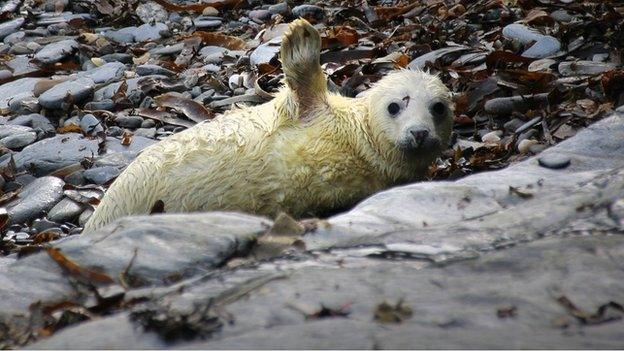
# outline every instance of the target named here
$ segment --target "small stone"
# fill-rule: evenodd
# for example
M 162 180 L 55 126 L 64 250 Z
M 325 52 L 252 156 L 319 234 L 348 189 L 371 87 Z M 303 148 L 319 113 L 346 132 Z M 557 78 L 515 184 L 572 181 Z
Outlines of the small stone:
M 48 64 L 54 63 L 60 61 L 66 57 L 73 54 L 79 47 L 79 43 L 72 39 L 68 39 L 49 44 L 42 48 L 33 58 L 43 63 Z
M 87 182 L 86 181 L 83 175 L 83 171 L 77 171 L 67 175 L 64 179 L 64 181 L 69 184 L 76 185 L 76 186 L 83 185 Z
M 139 128 L 134 131 L 134 135 L 137 136 L 141 136 L 149 138 L 155 138 L 156 134 L 156 128 Z
M 550 154 L 543 155 L 538 158 L 538 162 L 540 166 L 547 168 L 554 169 L 561 169 L 565 168 L 569 166 L 571 162 L 571 158 L 567 156 L 555 153 L 548 153 Z
M 168 31 L 168 26 L 163 23 L 156 23 L 154 24 L 144 24 L 136 28 L 134 35 L 134 40 L 137 42 L 152 41 L 157 40 L 162 38 L 162 34 Z
M 16 199 L 6 205 L 11 224 L 28 222 L 42 215 L 46 211 L 53 207 L 62 197 L 62 189 L 64 185 L 63 181 L 55 177 L 44 177 L 38 178 L 23 188 Z
M 503 128 L 508 132 L 515 132 L 518 128 L 524 124 L 525 124 L 525 122 L 517 118 L 515 118 L 507 122 L 503 125 Z
M 25 19 L 20 17 L 10 21 L 5 22 L 1 24 L 0 25 L 0 40 L 15 32 L 24 24 L 25 20 Z
M 83 210 L 83 206 L 80 204 L 66 197 L 65 197 L 51 209 L 47 216 L 50 221 L 61 223 L 71 221 L 78 217 Z
M 92 79 L 96 84 L 103 84 L 108 83 L 119 80 L 123 78 L 126 67 L 123 63 L 117 62 L 109 62 L 111 63 L 106 63 L 101 66 L 93 68 L 87 71 L 80 74 L 80 76 Z
M 68 109 L 70 105 L 80 103 L 89 97 L 93 92 L 95 85 L 94 81 L 89 78 L 78 78 L 78 79 L 61 83 L 46 91 L 39 96 L 39 103 L 44 107 L 50 109 L 60 109 L 64 110 Z
M 482 142 L 486 143 L 487 144 L 496 144 L 500 143 L 501 137 L 500 139 L 501 132 L 499 131 L 493 131 L 486 134 L 481 137 Z
M 292 12 L 295 17 L 300 17 L 313 20 L 320 21 L 324 19 L 325 15 L 324 10 L 320 7 L 315 5 L 303 4 L 305 5 L 300 5 L 293 8 Z
M 271 18 L 271 14 L 272 13 L 267 10 L 253 10 L 249 12 L 249 17 L 253 20 L 261 23 Z
M 268 7 L 268 11 L 273 14 L 279 14 L 283 16 L 289 14 L 289 8 L 287 3 L 286 2 L 282 2 L 277 4 Z
M 83 175 L 85 179 L 93 183 L 101 185 L 106 183 L 115 178 L 120 174 L 120 170 L 116 167 L 112 166 L 104 166 L 102 167 L 95 167 L 84 171 Z
M 16 150 L 21 149 L 26 146 L 32 144 L 37 138 L 37 134 L 34 132 L 26 132 L 24 133 L 14 134 L 6 137 L 0 140 L 0 143 L 6 147 L 12 150 Z
M 193 21 L 195 27 L 198 28 L 217 28 L 221 26 L 223 22 L 219 19 L 209 19 L 210 17 L 203 18 L 199 17 L 197 19 Z
M 529 152 L 529 148 L 533 145 L 537 144 L 539 142 L 538 141 L 531 139 L 524 139 L 519 142 L 517 147 L 518 151 L 522 154 L 525 154 Z
M 218 10 L 216 8 L 209 6 L 202 11 L 202 15 L 207 16 L 218 16 L 219 14 Z
M 98 57 L 93 57 L 95 58 L 91 58 L 91 62 L 96 66 L 99 67 L 105 64 L 106 63 L 103 59 Z
M 161 5 L 154 2 L 149 1 L 149 2 L 139 4 L 136 8 L 135 11 L 136 14 L 143 23 L 165 22 L 168 17 L 168 13 L 165 8 Z
M 156 126 L 156 122 L 150 119 L 146 119 L 142 122 L 141 127 L 142 128 L 151 128 Z
M 120 116 L 115 119 L 115 122 L 118 126 L 126 128 L 139 128 L 144 120 L 141 117 L 137 116 Z
M 79 125 L 83 132 L 87 134 L 95 135 L 96 134 L 105 131 L 100 121 L 92 114 L 88 114 L 83 116 L 80 120 Z
M 81 213 L 78 220 L 79 226 L 84 227 L 84 226 L 93 213 L 94 212 L 91 208 L 87 208 Z
M 56 228 L 60 225 L 45 218 L 39 218 L 34 220 L 31 226 L 34 229 L 38 232 L 42 232 L 53 228 Z
M 161 75 L 172 76 L 176 74 L 176 73 L 172 71 L 157 65 L 149 64 L 144 64 L 136 67 L 135 71 L 137 75 L 141 76 L 154 75 Z

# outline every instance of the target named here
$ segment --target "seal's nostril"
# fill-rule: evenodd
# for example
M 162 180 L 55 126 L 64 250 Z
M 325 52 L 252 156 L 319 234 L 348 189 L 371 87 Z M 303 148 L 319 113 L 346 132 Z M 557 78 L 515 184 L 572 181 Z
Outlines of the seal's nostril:
M 413 136 L 415 140 L 417 143 L 421 143 L 429 136 L 429 132 L 426 130 L 410 130 L 410 132 Z

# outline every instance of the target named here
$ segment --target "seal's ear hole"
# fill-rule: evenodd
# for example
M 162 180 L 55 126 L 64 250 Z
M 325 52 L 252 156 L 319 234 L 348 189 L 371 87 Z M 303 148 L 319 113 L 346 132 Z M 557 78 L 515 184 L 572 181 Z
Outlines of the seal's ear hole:
M 395 116 L 400 112 L 401 108 L 401 107 L 398 103 L 394 102 L 391 102 L 387 107 L 388 112 L 391 116 Z

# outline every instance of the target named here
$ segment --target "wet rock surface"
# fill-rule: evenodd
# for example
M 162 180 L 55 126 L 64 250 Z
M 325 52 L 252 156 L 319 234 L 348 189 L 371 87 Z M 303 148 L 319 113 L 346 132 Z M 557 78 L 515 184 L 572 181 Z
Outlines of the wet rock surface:
M 3 2 L 0 12 L 0 348 L 417 348 L 616 348 L 622 345 L 622 317 L 621 236 L 624 223 L 622 116 L 601 121 L 624 103 L 620 32 L 624 11 L 617 2 L 530 2 L 367 2 L 355 4 L 283 2 L 191 1 L 29 0 Z M 206 119 L 173 107 L 201 103 L 213 115 L 237 106 L 264 103 L 280 88 L 283 76 L 278 48 L 289 22 L 303 16 L 320 29 L 323 45 L 321 59 L 330 91 L 356 97 L 390 71 L 400 68 L 428 70 L 438 75 L 456 94 L 454 145 L 432 165 L 426 179 L 437 180 L 394 188 L 366 199 L 353 209 L 323 219 L 281 222 L 240 214 L 162 214 L 157 202 L 152 216 L 125 218 L 90 236 L 78 235 L 113 180 L 146 147 Z
M 113 281 L 98 289 L 102 295 L 125 301 L 144 301 L 103 317 L 69 326 L 27 347 L 36 349 L 89 347 L 98 348 L 219 348 L 407 348 L 411 347 L 448 348 L 612 348 L 622 344 L 624 274 L 619 263 L 624 257 L 624 229 L 617 210 L 624 194 L 624 115 L 615 115 L 593 125 L 567 141 L 542 152 L 541 157 L 565 156 L 573 161 L 563 170 L 541 167 L 538 156 L 499 171 L 473 175 L 454 182 L 420 183 L 399 187 L 374 195 L 343 215 L 307 222 L 308 232 L 299 238 L 298 244 L 261 262 L 236 258 L 255 250 L 254 241 L 259 242 L 278 225 L 264 218 L 229 213 L 171 214 L 124 218 L 90 235 L 68 237 L 52 245 L 81 267 L 97 267 Z M 9 319 L 25 312 L 32 301 L 57 299 L 77 293 L 67 280 L 74 275 L 57 267 L 50 252 L 41 252 L 19 259 L 8 257 L 0 276 L 11 283 L 1 287 L 4 322 L 17 332 L 25 319 Z M 11 294 L 12 289 L 19 289 L 24 274 L 42 278 L 24 294 Z M 101 301 L 97 308 L 112 308 Z M 116 285 L 130 286 L 125 291 Z M 174 236 L 185 240 L 169 240 Z

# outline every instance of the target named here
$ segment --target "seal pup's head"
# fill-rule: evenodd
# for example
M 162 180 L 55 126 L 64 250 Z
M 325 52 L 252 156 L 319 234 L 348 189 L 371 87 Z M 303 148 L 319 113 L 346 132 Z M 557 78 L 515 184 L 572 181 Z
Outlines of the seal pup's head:
M 438 77 L 422 71 L 400 70 L 389 74 L 383 78 L 364 94 L 368 100 L 371 129 L 377 142 L 389 143 L 405 155 L 418 157 L 436 155 L 448 145 L 452 130 L 453 114 L 453 104 L 451 100 L 451 93 Z

